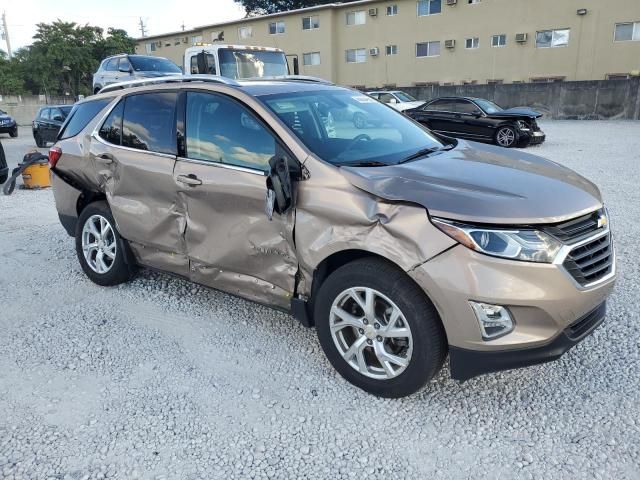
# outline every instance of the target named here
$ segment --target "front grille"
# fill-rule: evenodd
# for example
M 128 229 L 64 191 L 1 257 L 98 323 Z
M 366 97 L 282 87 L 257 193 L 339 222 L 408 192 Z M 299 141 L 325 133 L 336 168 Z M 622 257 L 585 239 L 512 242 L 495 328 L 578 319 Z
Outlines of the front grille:
M 563 264 L 564 268 L 568 271 L 579 284 L 585 285 L 596 282 L 612 272 L 613 266 L 613 249 L 610 232 L 570 251 Z
M 599 220 L 604 214 L 604 210 L 600 209 L 589 214 L 560 223 L 548 225 L 541 229 L 564 243 L 573 243 L 585 238 L 593 235 L 606 228 L 606 224 L 599 226 Z
M 598 306 L 598 307 L 576 321 L 567 328 L 565 330 L 565 334 L 572 340 L 578 340 L 587 334 L 602 321 L 606 313 L 606 303 L 604 302 Z

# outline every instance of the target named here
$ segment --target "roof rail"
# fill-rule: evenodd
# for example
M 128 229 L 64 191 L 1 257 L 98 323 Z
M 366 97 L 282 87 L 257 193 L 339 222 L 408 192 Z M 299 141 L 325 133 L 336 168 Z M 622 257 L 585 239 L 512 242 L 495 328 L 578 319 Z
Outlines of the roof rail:
M 111 84 L 102 88 L 99 93 L 106 93 L 128 88 L 140 87 L 142 86 L 162 84 L 173 83 L 198 82 L 203 82 L 216 83 L 235 86 L 239 86 L 238 82 L 232 79 L 224 77 L 212 75 L 172 75 L 168 76 L 151 78 L 146 78 L 130 81 L 122 82 Z
M 244 78 L 239 81 L 298 81 L 314 83 L 320 83 L 324 84 L 333 85 L 333 82 L 318 77 L 299 75 L 285 75 L 281 76 L 272 76 L 258 77 Z

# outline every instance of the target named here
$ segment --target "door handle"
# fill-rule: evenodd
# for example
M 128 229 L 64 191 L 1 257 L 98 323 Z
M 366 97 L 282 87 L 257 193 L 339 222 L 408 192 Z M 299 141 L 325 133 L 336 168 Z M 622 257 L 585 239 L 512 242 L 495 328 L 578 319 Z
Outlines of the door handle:
M 178 182 L 191 186 L 195 186 L 202 185 L 202 180 L 198 179 L 195 175 L 191 174 L 189 175 L 178 175 L 177 178 L 176 178 Z
M 97 162 L 107 165 L 109 165 L 113 163 L 113 156 L 109 154 L 102 154 L 96 157 Z

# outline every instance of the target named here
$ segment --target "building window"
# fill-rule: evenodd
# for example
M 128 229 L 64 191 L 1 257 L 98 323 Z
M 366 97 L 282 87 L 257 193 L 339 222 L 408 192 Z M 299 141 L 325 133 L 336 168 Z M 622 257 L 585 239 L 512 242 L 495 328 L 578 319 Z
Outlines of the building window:
M 538 31 L 536 34 L 536 48 L 543 48 L 562 47 L 568 45 L 570 33 L 570 29 L 560 29 L 556 30 L 550 30 Z
M 566 78 L 563 76 L 555 76 L 551 77 L 535 77 L 531 78 L 531 82 L 534 83 L 549 83 L 560 82 L 564 80 Z
M 214 31 L 212 32 L 211 33 L 211 41 L 213 42 L 220 41 L 224 41 L 224 31 Z
M 398 14 L 398 8 L 397 4 L 393 4 L 395 5 L 388 5 L 386 8 L 386 15 L 389 16 L 394 16 Z
M 277 21 L 275 22 L 270 22 L 269 25 L 269 33 L 270 35 L 283 34 L 285 33 L 285 22 L 283 21 Z
M 181 38 L 175 38 L 174 41 L 174 45 L 176 46 L 181 44 Z
M 432 15 L 441 13 L 442 0 L 418 0 L 417 5 L 417 16 L 423 16 Z
M 302 22 L 302 26 L 303 30 L 308 30 L 319 29 L 320 27 L 320 21 L 319 16 L 311 16 L 307 17 L 303 17 Z
M 606 77 L 607 80 L 626 80 L 630 78 L 630 74 L 619 73 L 615 73 L 617 74 L 607 74 Z
M 320 65 L 320 52 L 311 52 L 309 53 L 304 53 L 303 56 L 303 64 L 306 66 Z
M 468 0 L 467 4 L 477 4 L 481 3 L 482 0 Z
M 464 80 L 460 83 L 463 85 L 475 85 L 477 84 L 477 80 Z
M 387 56 L 392 55 L 397 55 L 398 51 L 398 49 L 397 45 L 387 45 L 385 48 L 386 54 Z
M 500 34 L 498 35 L 493 35 L 492 38 L 492 44 L 491 42 L 492 47 L 502 47 L 506 45 L 506 34 Z
M 346 50 L 346 63 L 362 63 L 366 62 L 366 48 L 360 48 L 358 49 L 352 49 Z
M 196 36 L 191 36 L 191 42 L 192 46 L 193 44 L 202 43 L 203 41 L 203 36 L 201 35 L 194 35 Z
M 627 23 L 619 23 L 615 25 L 615 42 L 630 41 L 640 41 L 640 22 L 633 23 L 629 22 Z
M 504 80 L 500 79 L 488 79 L 487 82 L 487 84 L 492 85 L 503 84 L 504 82 Z
M 478 37 L 474 37 L 472 38 L 467 38 L 465 42 L 465 48 L 468 49 L 475 49 L 479 48 L 479 39 Z
M 155 42 L 145 43 L 145 50 L 147 54 L 156 51 L 156 44 Z
M 348 12 L 346 15 L 346 25 L 362 25 L 366 23 L 366 13 L 363 9 L 362 11 L 358 11 Z
M 441 48 L 440 47 L 440 41 L 433 41 L 429 42 L 416 43 L 416 57 L 430 57 L 439 56 Z
M 253 31 L 252 27 L 240 27 L 238 30 L 238 35 L 240 39 L 247 39 L 252 37 L 253 35 Z

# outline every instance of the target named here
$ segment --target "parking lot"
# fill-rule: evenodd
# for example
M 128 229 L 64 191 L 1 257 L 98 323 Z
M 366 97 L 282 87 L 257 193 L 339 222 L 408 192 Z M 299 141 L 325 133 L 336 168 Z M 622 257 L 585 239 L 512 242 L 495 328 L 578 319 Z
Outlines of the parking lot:
M 72 240 L 59 225 L 51 191 L 18 191 L 0 200 L 0 478 L 69 479 L 101 478 L 202 479 L 254 478 L 509 479 L 568 478 L 639 479 L 640 470 L 640 122 L 541 121 L 548 142 L 528 150 L 574 169 L 599 185 L 609 208 L 617 253 L 618 279 L 605 322 L 595 333 L 555 363 L 480 377 L 461 384 L 450 379 L 447 367 L 418 395 L 399 400 L 379 399 L 354 388 L 335 372 L 320 349 L 314 330 L 307 330 L 286 314 L 162 274 L 142 270 L 133 282 L 114 288 L 100 288 L 82 274 Z M 34 143 L 28 128 L 22 128 L 17 139 L 1 138 L 11 168 Z

